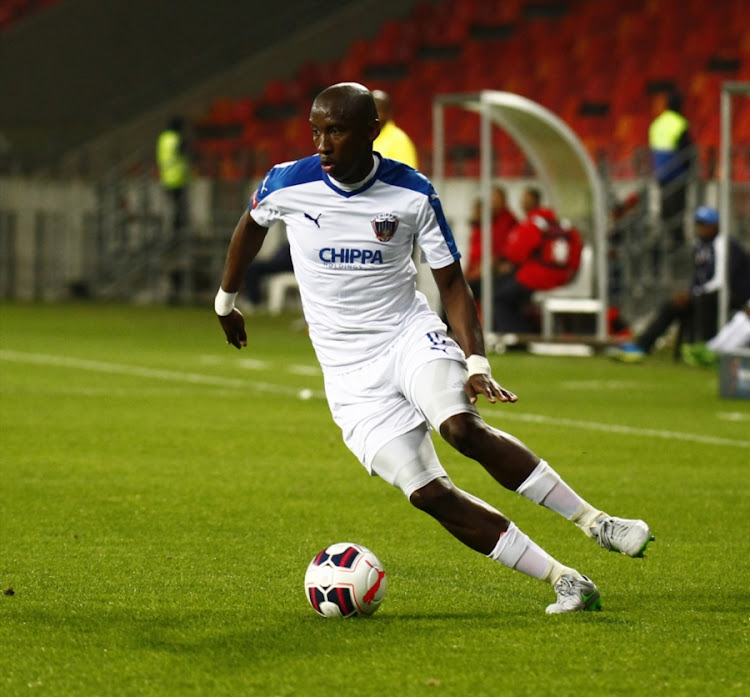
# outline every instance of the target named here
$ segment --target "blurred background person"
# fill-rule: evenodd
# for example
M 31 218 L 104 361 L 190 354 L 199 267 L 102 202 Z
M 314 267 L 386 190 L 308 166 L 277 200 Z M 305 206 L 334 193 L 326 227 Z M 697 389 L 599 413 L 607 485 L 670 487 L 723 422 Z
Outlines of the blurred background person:
M 683 103 L 681 94 L 674 92 L 666 97 L 666 107 L 652 122 L 649 128 L 649 146 L 651 151 L 654 174 L 660 191 L 660 214 L 664 233 L 667 237 L 669 249 L 675 250 L 683 246 L 685 240 L 684 223 L 687 195 L 687 189 L 691 174 L 694 148 L 689 131 L 689 122 L 682 113 Z
M 416 147 L 409 136 L 400 128 L 396 125 L 393 119 L 393 111 L 390 96 L 382 90 L 372 90 L 375 101 L 381 128 L 380 133 L 373 145 L 374 150 L 387 158 L 398 160 L 416 169 L 418 168 L 418 159 Z
M 499 274 L 493 288 L 494 314 L 494 328 L 495 332 L 520 334 L 533 332 L 534 328 L 528 313 L 528 305 L 534 291 L 547 290 L 564 285 L 571 281 L 578 269 L 583 243 L 579 232 L 572 227 L 560 224 L 553 209 L 541 206 L 541 192 L 532 186 L 523 191 L 521 205 L 526 218 L 510 232 L 504 248 L 503 259 L 499 265 Z
M 734 351 L 741 348 L 750 346 L 750 297 L 743 307 L 737 311 L 733 317 L 724 325 L 717 335 L 707 342 L 707 349 L 718 354 Z
M 629 363 L 640 362 L 651 352 L 656 342 L 677 319 L 683 322 L 690 342 L 705 341 L 715 334 L 718 320 L 718 291 L 722 280 L 721 275 L 725 266 L 719 236 L 719 212 L 710 206 L 700 206 L 695 213 L 695 226 L 696 238 L 693 254 L 693 277 L 689 288 L 679 291 L 663 304 L 643 333 L 633 342 L 626 343 L 609 351 L 609 355 L 616 360 Z M 750 256 L 738 242 L 730 237 L 728 277 L 731 308 L 740 308 L 750 298 Z
M 712 367 L 718 364 L 720 355 L 734 352 L 744 348 L 750 347 L 750 298 L 745 306 L 736 312 L 714 337 L 705 343 L 699 342 L 691 344 L 683 344 L 681 348 L 681 354 L 684 361 L 690 365 Z
M 497 274 L 504 257 L 504 249 L 511 230 L 518 224 L 518 220 L 508 207 L 506 192 L 502 187 L 495 187 L 492 192 L 491 203 L 492 266 L 493 274 Z M 470 225 L 470 237 L 468 259 L 465 275 L 477 301 L 481 300 L 482 223 L 482 199 L 477 199 L 474 204 Z
M 270 276 L 280 273 L 291 272 L 293 269 L 290 246 L 285 234 L 283 242 L 276 249 L 270 257 L 265 259 L 255 259 L 249 266 L 244 278 L 244 286 L 245 296 L 238 304 L 239 309 L 244 313 L 251 314 L 258 310 L 265 304 L 264 291 L 264 281 Z
M 190 177 L 190 166 L 186 133 L 186 123 L 184 118 L 180 116 L 173 116 L 169 120 L 165 129 L 159 136 L 157 141 L 156 154 L 160 180 L 163 188 L 168 195 L 172 203 L 172 231 L 175 235 L 187 225 L 188 211 L 187 190 Z

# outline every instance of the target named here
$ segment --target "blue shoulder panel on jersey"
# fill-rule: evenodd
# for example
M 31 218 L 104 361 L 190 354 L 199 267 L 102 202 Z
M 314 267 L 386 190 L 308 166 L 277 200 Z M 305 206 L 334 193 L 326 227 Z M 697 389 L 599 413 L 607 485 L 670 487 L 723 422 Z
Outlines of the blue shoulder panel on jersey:
M 288 164 L 277 165 L 270 170 L 259 186 L 256 194 L 258 202 L 262 200 L 272 192 L 288 187 L 307 183 L 323 179 L 323 172 L 320 165 L 320 159 L 318 155 L 313 155 Z
M 422 194 L 426 196 L 435 214 L 443 236 L 455 261 L 461 259 L 452 231 L 445 218 L 439 198 L 428 178 L 421 173 L 405 164 L 391 159 L 383 158 L 377 178 L 385 183 L 409 189 Z
M 434 192 L 431 183 L 423 174 L 412 168 L 398 161 L 386 158 L 382 158 L 380 169 L 377 174 L 377 178 L 385 183 L 406 188 L 427 195 Z

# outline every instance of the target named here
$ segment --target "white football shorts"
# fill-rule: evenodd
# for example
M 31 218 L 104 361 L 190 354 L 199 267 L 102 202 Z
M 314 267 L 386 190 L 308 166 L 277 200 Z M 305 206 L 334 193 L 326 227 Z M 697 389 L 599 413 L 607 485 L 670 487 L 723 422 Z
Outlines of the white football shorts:
M 422 320 L 399 336 L 382 356 L 355 369 L 341 374 L 325 374 L 325 389 L 333 419 L 342 431 L 344 442 L 372 475 L 373 458 L 386 444 L 426 423 L 437 429 L 444 420 L 458 413 L 478 413 L 476 407 L 471 404 L 463 388 L 468 376 L 464 355 L 457 343 L 447 336 L 444 325 L 436 317 L 431 320 Z

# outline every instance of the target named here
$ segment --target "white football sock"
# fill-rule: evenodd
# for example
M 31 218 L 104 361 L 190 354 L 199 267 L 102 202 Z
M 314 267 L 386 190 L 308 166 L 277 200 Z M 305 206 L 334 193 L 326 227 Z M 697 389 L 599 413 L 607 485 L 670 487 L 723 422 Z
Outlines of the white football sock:
M 740 310 L 724 325 L 717 335 L 706 344 L 708 349 L 717 353 L 726 353 L 744 347 L 750 343 L 750 317 L 744 310 Z
M 593 507 L 573 491 L 545 461 L 541 460 L 538 465 L 524 482 L 518 487 L 517 492 L 535 503 L 542 505 L 574 522 L 588 534 L 590 527 L 597 518 L 602 515 L 602 511 Z
M 570 573 L 579 576 L 578 572 L 559 563 L 534 542 L 513 523 L 511 522 L 506 532 L 501 535 L 493 551 L 487 556 L 499 562 L 512 569 L 554 585 L 563 574 Z

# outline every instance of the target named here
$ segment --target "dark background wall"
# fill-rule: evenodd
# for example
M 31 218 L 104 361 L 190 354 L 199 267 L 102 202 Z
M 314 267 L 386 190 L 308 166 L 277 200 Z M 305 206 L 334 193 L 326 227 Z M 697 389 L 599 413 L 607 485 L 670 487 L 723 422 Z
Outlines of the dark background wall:
M 241 2 L 234 0 L 67 0 L 9 28 L 0 37 L 0 131 L 15 160 L 23 162 L 27 168 L 51 162 L 62 155 L 111 132 L 116 146 L 128 150 L 133 146 L 127 133 L 135 130 L 133 144 L 139 141 L 137 121 L 145 119 L 148 132 L 154 129 L 152 121 L 175 109 L 192 117 L 199 116 L 217 96 L 257 95 L 266 81 L 275 77 L 288 77 L 303 61 L 339 58 L 353 39 L 373 35 L 384 18 L 407 15 L 415 0 L 284 0 L 275 3 Z M 99 144 L 111 152 L 113 144 Z

